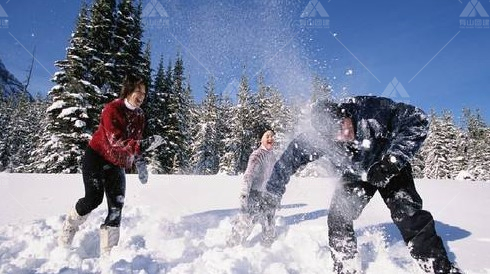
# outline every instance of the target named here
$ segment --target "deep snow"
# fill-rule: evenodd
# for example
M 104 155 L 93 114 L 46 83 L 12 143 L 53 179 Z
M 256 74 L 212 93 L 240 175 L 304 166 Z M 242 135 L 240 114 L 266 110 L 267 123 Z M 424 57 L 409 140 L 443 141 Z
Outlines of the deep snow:
M 67 251 L 57 246 L 56 238 L 66 213 L 83 193 L 82 175 L 0 174 L 0 273 L 275 273 L 331 273 L 332 264 L 327 243 L 326 219 L 330 199 L 337 180 L 330 178 L 292 178 L 283 200 L 283 207 L 278 213 L 278 240 L 269 248 L 262 247 L 259 240 L 260 226 L 256 227 L 245 246 L 225 247 L 225 240 L 231 229 L 230 220 L 237 213 L 240 176 L 175 176 L 151 175 L 147 185 L 141 185 L 135 175 L 128 175 L 126 201 L 123 213 L 120 242 L 108 259 L 99 258 L 98 228 L 107 213 L 105 202 L 91 214 L 75 238 L 73 250 Z M 435 216 L 437 230 L 443 239 L 452 260 L 468 273 L 490 273 L 490 230 L 488 226 L 490 218 L 490 182 L 417 180 L 416 184 L 424 202 L 424 207 Z M 380 197 L 376 195 L 355 224 L 363 269 L 368 273 L 422 273 L 410 256 Z

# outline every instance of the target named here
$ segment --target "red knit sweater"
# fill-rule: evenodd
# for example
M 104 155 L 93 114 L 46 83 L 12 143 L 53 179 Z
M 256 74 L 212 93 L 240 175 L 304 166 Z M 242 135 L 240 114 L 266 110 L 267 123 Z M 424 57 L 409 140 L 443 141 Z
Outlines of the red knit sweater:
M 125 106 L 124 99 L 116 99 L 105 106 L 102 112 L 99 127 L 93 135 L 89 145 L 93 149 L 101 155 L 106 160 L 115 165 L 125 168 L 131 168 L 135 155 L 140 154 L 139 142 L 142 138 L 144 126 L 144 112 L 139 108 L 131 110 Z

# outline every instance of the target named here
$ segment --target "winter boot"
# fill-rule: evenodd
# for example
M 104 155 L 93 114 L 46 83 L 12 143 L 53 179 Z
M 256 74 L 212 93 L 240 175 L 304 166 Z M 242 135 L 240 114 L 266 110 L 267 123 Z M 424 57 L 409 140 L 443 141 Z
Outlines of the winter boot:
M 67 216 L 64 222 L 62 229 L 61 234 L 58 240 L 59 244 L 64 247 L 68 247 L 71 246 L 74 237 L 76 233 L 79 229 L 79 226 L 85 222 L 88 216 L 88 213 L 84 216 L 80 216 L 77 212 L 75 208 L 73 208 Z
M 463 274 L 464 272 L 455 265 L 457 264 L 452 263 L 448 260 L 446 256 L 443 256 L 443 258 L 433 258 L 422 260 L 416 260 L 420 266 L 426 273 L 447 274 Z
M 232 222 L 232 226 L 233 226 L 231 235 L 228 237 L 227 242 L 227 246 L 232 247 L 243 243 L 251 233 L 253 229 L 253 224 L 251 218 L 249 214 L 241 214 L 235 218 Z
M 276 239 L 276 235 L 275 230 L 273 227 L 270 231 L 269 229 L 263 231 L 261 238 L 261 245 L 265 247 L 270 247 Z
M 264 216 L 264 219 L 262 225 L 262 231 L 261 244 L 265 247 L 270 247 L 276 239 L 277 238 L 275 226 L 275 219 L 274 215 L 269 214 Z
M 117 245 L 119 240 L 120 234 L 120 228 L 118 227 L 114 227 L 103 225 L 102 225 L 100 229 L 100 255 L 103 256 L 109 256 L 111 251 L 113 247 Z

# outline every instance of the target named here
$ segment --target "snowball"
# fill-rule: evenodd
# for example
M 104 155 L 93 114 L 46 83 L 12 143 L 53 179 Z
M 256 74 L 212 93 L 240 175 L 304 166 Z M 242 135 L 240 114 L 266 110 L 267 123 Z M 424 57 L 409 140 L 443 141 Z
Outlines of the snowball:
M 371 146 L 371 141 L 367 139 L 364 139 L 362 142 L 361 146 L 366 149 L 369 149 Z
M 367 182 L 367 172 L 362 172 L 361 176 L 361 180 L 365 182 Z

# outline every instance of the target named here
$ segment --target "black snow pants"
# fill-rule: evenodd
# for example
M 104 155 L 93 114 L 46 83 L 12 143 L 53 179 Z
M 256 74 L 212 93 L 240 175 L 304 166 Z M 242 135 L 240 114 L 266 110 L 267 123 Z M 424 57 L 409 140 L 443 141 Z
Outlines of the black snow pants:
M 124 203 L 126 182 L 124 169 L 118 166 L 112 164 L 107 161 L 90 147 L 88 147 L 83 158 L 82 167 L 83 179 L 85 190 L 85 196 L 76 202 L 76 209 L 79 215 L 83 216 L 89 213 L 96 208 L 102 203 L 105 192 L 108 208 L 108 214 L 103 225 L 104 226 L 120 227 L 121 214 Z
M 357 243 L 353 226 L 353 221 L 357 219 L 374 194 L 378 191 L 389 209 L 394 223 L 398 228 L 405 242 L 410 248 L 410 252 L 412 256 L 426 272 L 441 273 L 449 273 L 452 266 L 449 260 L 441 238 L 437 235 L 433 217 L 428 211 L 422 210 L 422 200 L 415 188 L 411 167 L 409 164 L 397 176 L 393 177 L 385 188 L 378 188 L 366 182 L 344 179 L 342 184 L 336 189 L 330 207 L 328 218 L 328 228 L 329 244 L 332 249 L 332 256 L 335 264 L 334 269 L 341 273 L 342 261 L 352 259 L 357 255 Z

